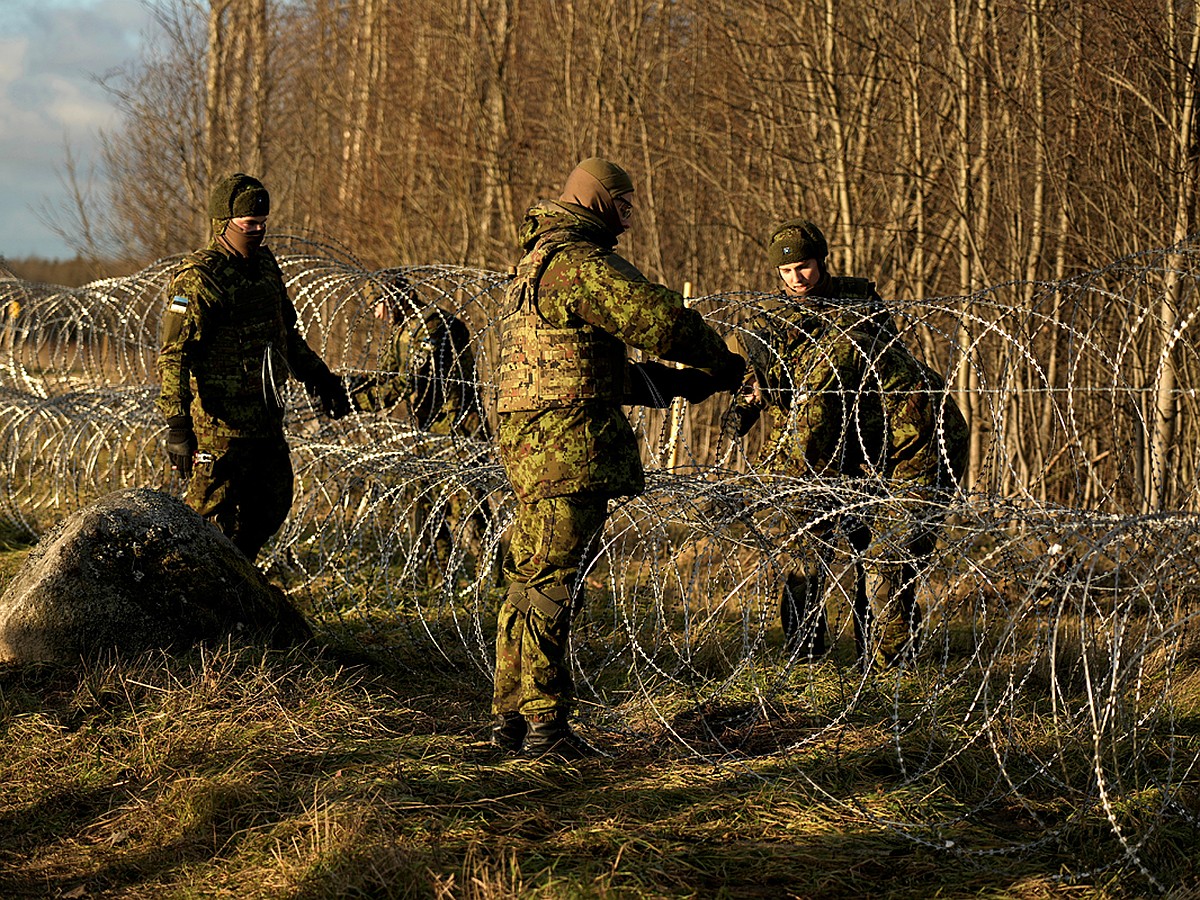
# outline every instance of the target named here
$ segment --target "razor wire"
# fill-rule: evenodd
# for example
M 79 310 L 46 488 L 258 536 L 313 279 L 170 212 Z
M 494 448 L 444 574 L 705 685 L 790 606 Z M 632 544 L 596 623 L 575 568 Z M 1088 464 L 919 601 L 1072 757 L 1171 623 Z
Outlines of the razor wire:
M 985 800 L 947 809 L 939 821 L 887 819 L 809 779 L 826 799 L 934 848 L 977 858 L 1028 851 L 1029 845 L 972 845 L 969 825 L 975 818 L 1021 810 L 1040 821 L 1048 843 L 1075 829 L 1101 828 L 1113 843 L 1109 866 L 1159 884 L 1148 849 L 1163 829 L 1198 826 L 1194 797 L 1200 737 L 1190 729 L 1197 689 L 1200 522 L 1196 390 L 1200 383 L 1195 298 L 1200 247 L 1189 244 L 1134 256 L 1062 282 L 1012 282 L 967 295 L 893 305 L 902 340 L 940 374 L 971 422 L 973 466 L 962 488 L 946 500 L 941 540 L 917 587 L 925 618 L 920 658 L 896 669 L 863 671 L 854 661 L 850 608 L 857 552 L 831 524 L 850 515 L 872 527 L 875 552 L 903 554 L 895 524 L 909 502 L 881 479 L 798 478 L 770 474 L 757 463 L 761 432 L 736 445 L 722 439 L 718 423 L 729 398 L 628 412 L 644 449 L 647 490 L 618 501 L 581 577 L 586 599 L 573 628 L 571 657 L 583 719 L 622 741 L 669 739 L 701 758 L 731 763 L 750 755 L 815 749 L 841 753 L 847 730 L 869 725 L 892 754 L 898 776 L 915 784 L 966 765 L 989 785 Z M 295 382 L 288 382 L 285 425 L 297 475 L 294 508 L 262 563 L 325 629 L 419 667 L 440 666 L 470 673 L 485 693 L 490 683 L 495 610 L 505 591 L 500 567 L 515 504 L 493 445 L 497 332 L 506 274 L 439 264 L 370 271 L 336 247 L 292 236 L 272 240 L 308 342 L 340 373 L 375 378 L 393 326 L 374 317 L 370 297 L 389 296 L 416 322 L 434 307 L 465 322 L 470 333 L 475 413 L 434 432 L 420 428 L 409 405 L 327 421 Z M 0 517 L 37 536 L 59 518 L 118 488 L 147 485 L 179 493 L 163 452 L 164 423 L 156 412 L 158 327 L 174 256 L 132 275 L 73 288 L 0 279 Z M 817 551 L 827 567 L 832 653 L 815 663 L 785 649 L 779 622 L 781 580 Z M 745 328 L 762 295 L 732 293 L 700 298 L 693 306 L 730 339 Z M 1028 797 L 1062 797 L 1064 814 L 1044 822 Z M 1171 443 L 1157 441 L 1156 423 L 1166 414 L 1175 424 Z M 798 764 L 784 769 L 790 778 L 808 779 Z

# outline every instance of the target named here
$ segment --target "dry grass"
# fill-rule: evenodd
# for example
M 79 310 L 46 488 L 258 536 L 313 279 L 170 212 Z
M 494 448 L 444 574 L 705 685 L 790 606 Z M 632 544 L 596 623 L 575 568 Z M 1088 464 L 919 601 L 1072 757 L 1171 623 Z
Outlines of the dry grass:
M 1125 898 L 1144 894 L 1144 880 L 1101 868 L 1122 854 L 1101 814 L 1073 808 L 1068 797 L 1026 790 L 1021 803 L 992 802 L 990 748 L 964 745 L 951 720 L 919 723 L 903 737 L 910 753 L 944 761 L 917 776 L 900 771 L 886 712 L 900 703 L 918 708 L 926 686 L 914 679 L 909 696 L 860 697 L 855 720 L 814 730 L 839 700 L 819 674 L 769 702 L 765 715 L 747 716 L 737 703 L 700 709 L 680 698 L 670 723 L 693 749 L 739 746 L 720 763 L 700 759 L 677 741 L 636 739 L 626 733 L 590 732 L 614 757 L 575 766 L 497 758 L 485 742 L 486 690 L 467 676 L 440 676 L 325 650 L 283 654 L 221 648 L 174 659 L 154 656 L 94 663 L 80 670 L 33 668 L 0 670 L 0 778 L 0 897 L 462 898 L 893 897 Z M 1163 823 L 1144 855 L 1181 885 L 1197 884 L 1196 835 Z M 1032 758 L 1059 750 L 1031 714 L 1025 744 Z M 1074 885 L 1060 882 L 1060 873 L 1094 867 L 1101 872 Z M 1131 802 L 1122 813 L 1132 825 L 1156 805 Z M 1062 759 L 1085 781 L 1089 756 Z

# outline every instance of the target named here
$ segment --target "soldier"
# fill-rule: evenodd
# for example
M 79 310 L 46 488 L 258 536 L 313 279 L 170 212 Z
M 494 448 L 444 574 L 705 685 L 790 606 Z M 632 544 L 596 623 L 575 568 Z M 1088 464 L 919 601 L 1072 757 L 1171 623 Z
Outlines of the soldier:
M 434 435 L 486 438 L 478 397 L 477 377 L 469 327 L 461 319 L 436 306 L 420 311 L 407 278 L 393 272 L 383 284 L 369 284 L 367 297 L 375 299 L 374 316 L 391 327 L 387 341 L 379 355 L 377 373 L 347 378 L 352 406 L 361 411 L 384 411 L 404 401 L 417 427 Z M 453 556 L 452 549 L 457 532 L 477 565 L 480 561 L 482 537 L 487 528 L 486 501 L 473 500 L 463 487 L 436 504 L 432 492 L 423 488 L 409 497 L 409 530 L 414 540 L 431 537 L 434 551 L 427 560 L 426 575 L 431 585 L 442 578 Z M 471 509 L 464 522 L 464 509 L 470 502 Z
M 167 452 L 173 468 L 188 482 L 184 500 L 201 515 L 214 522 L 252 562 L 286 517 L 293 499 L 293 473 L 283 429 L 283 409 L 279 394 L 290 372 L 302 381 L 332 419 L 347 414 L 349 403 L 342 383 L 298 333 L 296 314 L 274 254 L 263 245 L 270 195 L 259 180 L 239 172 L 219 180 L 210 195 L 211 240 L 207 247 L 186 256 L 171 280 L 158 363 L 162 390 L 156 404 L 168 422 Z
M 829 545 L 840 529 L 860 556 L 855 565 L 854 623 L 857 653 L 863 667 L 911 659 L 918 646 L 921 612 L 915 596 L 916 580 L 928 566 L 944 514 L 944 501 L 964 475 L 968 429 L 942 378 L 907 351 L 871 281 L 830 276 L 826 265 L 827 243 L 813 222 L 793 220 L 774 230 L 767 251 L 785 286 L 785 298 L 768 302 L 740 338 L 752 366 L 726 420 L 728 429 L 744 436 L 764 409 L 770 411 L 774 427 L 759 459 L 764 469 L 788 476 L 845 476 L 860 480 L 866 489 L 888 492 L 888 512 L 864 521 L 852 516 L 834 517 L 811 534 L 818 549 L 806 572 L 787 574 L 781 600 L 781 618 L 788 648 L 812 659 L 827 652 L 824 594 Z M 882 546 L 884 533 L 892 547 Z
M 768 256 L 775 271 L 782 281 L 785 299 L 800 302 L 808 309 L 834 319 L 843 327 L 894 338 L 898 335 L 892 316 L 877 292 L 874 283 L 864 278 L 831 275 L 827 267 L 828 245 L 824 235 L 814 223 L 803 219 L 794 219 L 777 226 L 768 241 Z M 768 301 L 763 305 L 768 309 L 789 306 L 785 303 Z
M 373 285 L 374 317 L 390 325 L 391 333 L 379 356 L 377 373 L 349 380 L 350 397 L 355 408 L 362 411 L 388 410 L 404 399 L 419 428 L 432 433 L 479 436 L 481 425 L 477 388 L 477 378 L 469 328 L 461 319 L 437 307 L 433 307 L 416 316 L 405 303 L 412 288 L 403 276 L 393 275 L 382 289 Z
M 678 395 L 697 402 L 717 391 L 738 388 L 746 364 L 694 310 L 686 309 L 681 294 L 651 282 L 613 250 L 620 234 L 631 225 L 633 184 L 624 169 L 601 158 L 589 158 L 572 170 L 558 201 L 543 201 L 529 210 L 521 228 L 522 258 L 506 294 L 498 376 L 499 450 L 518 504 L 505 568 L 510 588 L 498 612 L 493 710 L 493 740 L 503 750 L 578 759 L 596 752 L 567 725 L 574 689 L 566 658 L 570 619 L 581 602 L 580 567 L 606 519 L 608 499 L 642 492 L 645 480 L 635 436 L 620 407 L 629 403 L 665 407 Z M 691 368 L 676 369 L 656 362 L 630 364 L 626 344 Z

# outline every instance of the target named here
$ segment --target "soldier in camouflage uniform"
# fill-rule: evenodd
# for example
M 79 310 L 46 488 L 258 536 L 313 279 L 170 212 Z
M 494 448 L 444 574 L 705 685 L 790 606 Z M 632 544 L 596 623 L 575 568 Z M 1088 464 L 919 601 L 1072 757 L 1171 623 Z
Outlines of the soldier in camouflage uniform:
M 858 553 L 854 606 L 856 647 L 863 667 L 876 663 L 893 664 L 912 657 L 918 646 L 921 612 L 915 596 L 916 582 L 934 551 L 946 499 L 965 473 L 967 428 L 941 377 L 914 357 L 903 344 L 872 283 L 862 279 L 832 277 L 826 268 L 827 243 L 813 223 L 796 219 L 777 228 L 769 243 L 769 256 L 785 284 L 785 298 L 768 302 L 740 339 L 752 366 L 730 412 L 731 427 L 744 436 L 765 408 L 774 424 L 759 461 L 764 469 L 789 476 L 846 476 L 863 480 L 866 489 L 884 491 L 892 501 L 886 514 L 873 515 L 869 525 L 854 517 L 833 518 L 811 536 L 819 548 L 808 571 L 789 573 L 781 596 L 781 618 L 789 648 L 807 657 L 819 657 L 828 650 L 824 597 L 827 548 L 840 529 Z
M 417 300 L 407 279 L 394 272 L 386 283 L 368 285 L 367 300 L 374 299 L 374 316 L 392 329 L 378 359 L 378 372 L 347 378 L 352 406 L 361 411 L 386 411 L 403 402 L 418 428 L 435 435 L 486 438 L 478 397 L 477 376 L 469 329 L 462 319 L 436 306 L 420 311 L 413 304 Z M 479 502 L 472 502 L 468 520 L 463 522 L 464 509 L 471 500 L 462 488 L 438 503 L 429 490 L 421 489 L 409 497 L 409 532 L 415 540 L 424 535 L 432 535 L 434 547 L 425 572 L 431 585 L 442 579 L 451 558 L 455 531 L 459 531 L 474 562 L 480 563 L 481 539 L 488 524 Z M 442 521 L 430 521 L 436 513 Z
M 238 172 L 219 181 L 210 195 L 211 240 L 207 247 L 187 256 L 173 275 L 163 320 L 159 370 L 162 390 L 156 404 L 168 424 L 167 450 L 172 466 L 188 481 L 184 500 L 200 514 L 216 524 L 252 561 L 283 522 L 293 501 L 293 472 L 283 430 L 283 408 L 278 395 L 291 372 L 320 400 L 326 413 L 335 418 L 348 412 L 349 403 L 341 381 L 306 343 L 297 329 L 297 317 L 275 257 L 263 244 L 270 195 L 258 180 Z
M 574 168 L 558 201 L 544 201 L 529 210 L 521 228 L 522 257 L 506 295 L 498 376 L 499 450 L 518 503 L 505 569 L 510 589 L 498 612 L 493 739 L 504 750 L 575 758 L 595 753 L 567 724 L 574 689 L 566 657 L 570 619 L 581 600 L 579 571 L 590 546 L 604 525 L 609 498 L 642 492 L 644 475 L 635 436 L 621 407 L 628 404 L 667 406 L 676 395 L 695 401 L 738 387 L 746 364 L 695 311 L 685 308 L 681 294 L 649 281 L 613 249 L 632 219 L 632 181 L 618 165 L 593 157 Z M 630 364 L 626 344 L 688 367 L 679 369 L 653 362 Z
M 447 435 L 480 436 L 481 420 L 477 389 L 477 378 L 469 328 L 461 319 L 435 306 L 413 316 L 403 301 L 412 289 L 407 280 L 397 275 L 381 290 L 377 288 L 369 293 L 375 298 L 374 315 L 392 328 L 387 343 L 379 354 L 377 373 L 349 379 L 350 398 L 355 408 L 362 411 L 379 411 L 389 409 L 404 400 L 418 427 L 435 434 Z

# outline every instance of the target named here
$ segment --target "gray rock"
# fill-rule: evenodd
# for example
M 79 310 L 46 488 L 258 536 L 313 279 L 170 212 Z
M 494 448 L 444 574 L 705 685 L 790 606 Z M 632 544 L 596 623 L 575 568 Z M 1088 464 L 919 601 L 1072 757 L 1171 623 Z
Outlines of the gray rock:
M 173 496 L 146 488 L 117 491 L 57 524 L 38 544 L 0 598 L 0 663 L 73 662 L 109 651 L 133 653 L 152 648 L 180 649 L 229 637 L 281 647 L 311 639 L 312 631 L 292 603 L 225 536 Z

